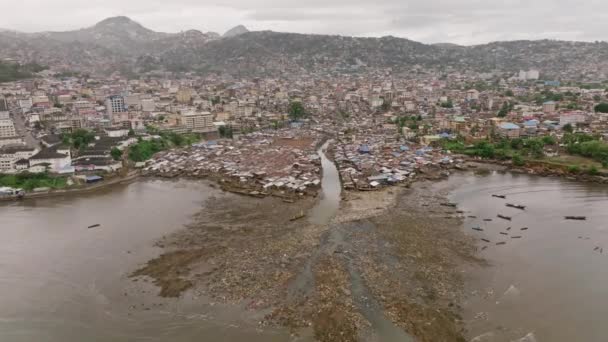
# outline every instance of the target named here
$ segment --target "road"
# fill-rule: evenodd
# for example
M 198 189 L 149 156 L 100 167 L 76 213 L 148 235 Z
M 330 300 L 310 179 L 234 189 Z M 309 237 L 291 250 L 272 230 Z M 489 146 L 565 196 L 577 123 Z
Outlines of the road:
M 13 119 L 17 133 L 20 136 L 24 135 L 23 139 L 28 147 L 39 147 L 39 141 L 35 138 L 31 132 L 26 129 L 25 123 L 25 119 L 23 115 L 19 113 L 13 113 Z

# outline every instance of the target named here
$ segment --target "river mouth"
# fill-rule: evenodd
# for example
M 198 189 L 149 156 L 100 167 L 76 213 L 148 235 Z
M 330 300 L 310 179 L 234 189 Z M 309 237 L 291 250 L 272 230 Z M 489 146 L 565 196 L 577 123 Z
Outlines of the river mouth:
M 468 298 L 464 305 L 466 323 L 470 338 L 485 336 L 488 341 L 513 341 L 530 334 L 540 341 L 603 341 L 608 335 L 608 328 L 599 321 L 608 314 L 608 274 L 604 271 L 608 265 L 608 231 L 605 226 L 608 219 L 608 187 L 572 182 L 554 178 L 546 178 L 502 172 L 492 172 L 486 175 L 458 174 L 448 180 L 456 187 L 450 197 L 467 216 L 464 225 L 465 233 L 479 241 L 479 255 L 488 261 L 490 266 L 468 271 Z M 567 215 L 586 216 L 586 221 L 564 220 Z M 509 207 L 507 203 L 526 206 L 525 210 Z M 510 221 L 502 219 L 496 215 L 511 217 Z M 504 195 L 506 199 L 491 196 Z

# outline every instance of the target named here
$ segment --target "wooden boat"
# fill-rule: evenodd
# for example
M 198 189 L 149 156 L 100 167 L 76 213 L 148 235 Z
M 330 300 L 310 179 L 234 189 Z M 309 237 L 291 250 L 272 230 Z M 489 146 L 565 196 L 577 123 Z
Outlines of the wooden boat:
M 88 226 L 88 230 L 89 229 L 100 227 L 100 224 L 96 224 Z
M 480 239 L 485 242 L 490 243 L 490 240 L 486 239 Z
M 515 208 L 516 209 L 525 210 L 526 206 L 520 205 L 510 204 L 506 204 L 507 207 Z
M 497 217 L 505 220 L 511 221 L 512 219 L 513 218 L 506 216 L 502 215 L 498 214 L 500 215 L 497 215 Z
M 586 220 L 586 217 L 584 216 L 565 216 L 565 219 L 568 220 Z
M 477 227 L 473 227 L 472 230 L 479 231 L 485 231 L 481 228 Z
M 307 215 L 303 212 L 305 211 L 301 211 L 299 214 L 291 218 L 290 221 L 296 221 L 301 219 L 305 217 Z
M 506 199 L 506 196 L 504 195 L 499 195 L 493 194 L 492 197 L 504 199 Z

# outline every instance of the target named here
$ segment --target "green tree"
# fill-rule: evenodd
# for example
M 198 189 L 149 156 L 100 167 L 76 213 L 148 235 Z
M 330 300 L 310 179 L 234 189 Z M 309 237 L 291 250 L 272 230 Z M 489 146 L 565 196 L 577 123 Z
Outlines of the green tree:
M 525 163 L 522 157 L 519 153 L 514 153 L 512 157 L 513 165 L 518 166 L 520 167 L 525 165 Z
M 573 128 L 572 124 L 568 123 L 569 124 L 564 125 L 562 128 L 563 131 L 568 133 L 572 133 L 574 129 Z
M 122 156 L 123 152 L 117 148 L 115 146 L 113 149 L 112 147 L 111 154 L 112 158 L 116 161 L 120 160 Z
M 513 91 L 509 89 L 509 91 L 508 89 L 505 93 L 505 96 L 511 97 L 515 96 L 514 95 Z
M 604 113 L 608 113 L 608 103 L 602 102 L 594 107 L 595 112 Z
M 298 101 L 295 101 L 290 103 L 289 111 L 288 114 L 292 121 L 297 121 L 305 117 L 306 113 L 304 107 L 302 103 Z
M 132 129 L 130 129 L 128 133 L 128 137 L 129 135 L 130 137 L 135 136 L 135 131 Z

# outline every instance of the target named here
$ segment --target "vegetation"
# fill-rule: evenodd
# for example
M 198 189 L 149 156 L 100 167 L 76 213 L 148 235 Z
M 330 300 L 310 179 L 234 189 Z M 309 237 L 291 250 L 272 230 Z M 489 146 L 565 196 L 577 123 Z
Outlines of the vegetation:
M 440 105 L 441 107 L 446 108 L 452 108 L 454 107 L 453 103 L 451 99 L 449 99 L 445 102 L 442 102 Z
M 563 131 L 568 133 L 572 133 L 574 129 L 572 125 L 572 124 L 569 123 L 565 125 L 564 126 L 562 129 Z
M 304 107 L 302 103 L 298 101 L 295 101 L 290 103 L 289 111 L 288 114 L 292 121 L 297 121 L 305 117 L 306 116 L 306 112 Z
M 225 138 L 232 139 L 233 137 L 233 128 L 230 126 L 221 126 L 218 128 L 218 132 L 221 138 Z M 278 122 L 275 122 L 276 126 L 275 127 L 277 128 L 274 129 L 278 129 Z
M 514 107 L 514 103 L 510 101 L 507 101 L 503 103 L 503 104 L 497 115 L 499 117 L 506 117 L 507 114 L 512 111 Z
M 115 146 L 113 149 L 112 147 L 111 154 L 112 158 L 116 161 L 120 160 L 122 156 L 123 152 L 117 148 Z
M 65 177 L 55 177 L 50 175 L 46 172 L 42 173 L 35 173 L 23 172 L 25 173 L 11 174 L 0 174 L 0 186 L 3 186 L 15 188 L 21 188 L 30 191 L 36 188 L 50 188 L 57 189 L 66 187 L 67 181 Z
M 160 139 L 145 140 L 141 139 L 135 144 L 130 147 L 128 156 L 131 161 L 138 162 L 142 162 L 151 159 L 153 155 L 164 150 L 175 147 L 189 146 L 199 141 L 200 137 L 195 134 L 179 134 L 172 132 L 160 132 Z
M 446 139 L 443 143 L 443 148 L 449 150 L 471 156 L 477 156 L 486 159 L 513 160 L 514 164 L 520 166 L 524 164 L 523 156 L 527 156 L 533 158 L 542 158 L 544 155 L 544 147 L 548 145 L 556 145 L 555 139 L 551 137 L 542 137 L 544 138 L 510 139 L 502 139 L 495 143 L 485 140 L 479 141 L 472 145 L 466 146 L 461 140 L 451 141 Z
M 47 69 L 48 68 L 35 63 L 30 63 L 22 65 L 17 63 L 8 63 L 0 61 L 0 82 L 10 82 L 34 77 L 34 74 Z
M 599 104 L 594 107 L 595 112 L 604 113 L 608 113 L 608 103 L 607 103 L 604 102 Z
M 92 132 L 85 129 L 78 129 L 70 134 L 66 133 L 62 135 L 62 142 L 66 145 L 70 146 L 75 149 L 83 149 L 89 144 L 95 141 L 95 134 Z

